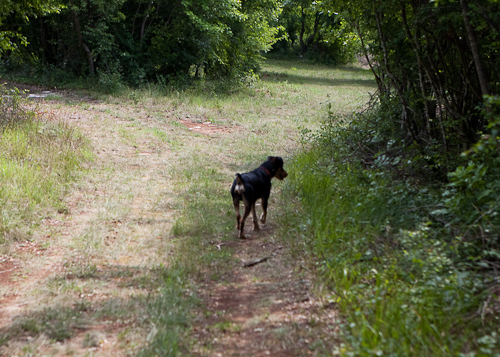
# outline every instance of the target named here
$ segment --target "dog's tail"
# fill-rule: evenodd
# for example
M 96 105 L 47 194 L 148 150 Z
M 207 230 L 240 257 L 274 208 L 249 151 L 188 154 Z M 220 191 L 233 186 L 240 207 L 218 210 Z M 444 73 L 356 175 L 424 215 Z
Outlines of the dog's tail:
M 241 176 L 238 172 L 236 175 L 236 185 L 234 190 L 237 194 L 241 194 L 246 191 L 245 190 L 245 189 L 242 177 Z

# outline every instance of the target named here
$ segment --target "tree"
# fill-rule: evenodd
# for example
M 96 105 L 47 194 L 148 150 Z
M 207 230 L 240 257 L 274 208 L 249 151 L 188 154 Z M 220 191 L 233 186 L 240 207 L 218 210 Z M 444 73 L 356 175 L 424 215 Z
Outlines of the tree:
M 92 75 L 96 73 L 116 74 L 137 85 L 141 80 L 152 80 L 195 75 L 224 76 L 247 73 L 256 67 L 256 59 L 275 42 L 278 30 L 277 17 L 281 10 L 278 0 L 226 0 L 222 1 L 210 0 L 191 1 L 187 0 L 66 0 L 60 12 L 39 17 L 38 24 L 31 21 L 23 25 L 22 34 L 31 42 L 23 52 L 19 52 L 18 57 L 26 61 L 35 58 L 43 63 L 62 68 L 78 75 Z
M 280 20 L 286 32 L 286 38 L 276 48 L 294 49 L 298 41 L 299 51 L 302 56 L 306 55 L 310 57 L 321 58 L 330 62 L 346 62 L 352 59 L 354 51 L 357 49 L 357 44 L 351 30 L 347 27 L 343 18 L 326 1 L 296 0 L 287 0 L 283 2 L 283 10 Z
M 34 1 L 20 0 L 3 0 L 0 3 L 0 55 L 4 55 L 5 53 L 16 49 L 20 43 L 22 45 L 27 45 L 27 38 L 17 31 L 16 27 L 12 25 L 19 21 L 29 21 L 30 18 L 35 18 L 43 15 L 60 11 L 61 7 L 58 0 L 38 0 Z
M 497 25 L 500 21 L 499 2 L 492 0 L 485 1 L 469 0 L 445 0 L 434 2 L 423 0 L 387 0 L 337 1 L 333 0 L 328 2 L 331 7 L 342 9 L 342 14 L 357 29 L 378 84 L 378 99 L 385 109 L 392 108 L 392 116 L 386 111 L 386 125 L 391 127 L 391 139 L 402 143 L 403 147 L 415 147 L 434 167 L 445 171 L 453 168 L 453 162 L 461 151 L 475 143 L 486 123 L 482 109 L 485 94 L 498 94 L 500 75 L 497 64 L 500 59 L 500 33 Z

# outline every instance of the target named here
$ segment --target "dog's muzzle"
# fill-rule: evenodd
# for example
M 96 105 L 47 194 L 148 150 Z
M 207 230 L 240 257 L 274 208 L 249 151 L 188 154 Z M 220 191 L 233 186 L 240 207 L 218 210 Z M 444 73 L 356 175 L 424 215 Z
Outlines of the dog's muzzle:
M 276 173 L 275 177 L 280 180 L 282 180 L 288 176 L 288 174 L 284 169 L 280 168 Z

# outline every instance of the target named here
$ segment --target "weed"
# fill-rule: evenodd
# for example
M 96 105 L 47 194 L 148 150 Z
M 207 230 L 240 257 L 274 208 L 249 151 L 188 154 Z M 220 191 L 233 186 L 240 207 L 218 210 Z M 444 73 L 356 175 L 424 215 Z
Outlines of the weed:
M 99 345 L 99 341 L 97 336 L 96 335 L 91 333 L 87 333 L 84 338 L 82 344 L 82 345 L 84 348 L 88 348 L 95 347 Z
M 0 180 L 3 184 L 0 188 L 0 244 L 28 232 L 29 228 L 39 217 L 40 213 L 48 209 L 65 210 L 61 200 L 69 185 L 76 177 L 83 162 L 91 159 L 87 140 L 73 128 L 64 123 L 47 121 L 42 118 L 36 116 L 34 112 L 24 109 L 22 100 L 18 92 L 14 92 L 7 99 L 3 98 L 0 101 L 0 150 L 3 154 L 0 158 Z
M 40 311 L 31 313 L 28 315 L 20 317 L 15 320 L 15 327 L 11 329 L 11 333 L 27 333 L 28 335 L 35 336 L 43 333 L 48 337 L 56 341 L 62 341 L 72 336 L 75 329 L 83 327 L 86 323 L 82 314 L 86 307 L 76 305 L 73 307 L 65 307 L 61 306 L 44 309 Z
M 190 291 L 181 271 L 175 269 L 165 269 L 163 274 L 164 286 L 160 291 L 159 295 L 151 298 L 149 302 L 149 314 L 154 325 L 147 337 L 149 344 L 137 355 L 142 356 L 176 356 L 187 347 L 181 342 L 188 326 L 189 316 L 189 311 L 196 302 L 192 295 L 185 294 Z
M 211 326 L 207 326 L 210 331 L 211 329 L 216 331 L 225 333 L 226 332 L 239 332 L 241 328 L 241 326 L 229 321 L 221 321 Z

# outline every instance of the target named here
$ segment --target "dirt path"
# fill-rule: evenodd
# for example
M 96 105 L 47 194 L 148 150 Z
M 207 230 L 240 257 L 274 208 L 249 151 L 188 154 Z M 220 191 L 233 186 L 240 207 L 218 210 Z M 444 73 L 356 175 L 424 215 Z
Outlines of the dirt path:
M 14 243 L 0 259 L 0 355 L 78 355 L 113 356 L 135 354 L 150 340 L 151 326 L 146 319 L 147 297 L 159 289 L 156 267 L 170 265 L 177 244 L 170 231 L 183 206 L 179 193 L 183 189 L 174 178 L 189 155 L 178 146 L 199 143 L 207 150 L 207 160 L 219 160 L 227 173 L 229 186 L 233 173 L 229 166 L 231 152 L 221 152 L 221 142 L 236 132 L 245 137 L 245 128 L 231 125 L 229 120 L 215 124 L 202 116 L 181 115 L 173 109 L 159 109 L 162 105 L 154 105 L 154 110 L 143 104 L 125 105 L 66 97 L 40 103 L 38 112 L 51 120 L 65 120 L 79 128 L 91 141 L 96 155 L 83 178 L 65 199 L 66 210 L 43 218 L 39 227 L 30 239 Z M 332 350 L 336 337 L 335 310 L 316 299 L 312 289 L 312 282 L 300 260 L 290 260 L 289 248 L 277 234 L 275 220 L 262 228 L 261 232 L 250 232 L 252 239 L 244 240 L 233 239 L 229 241 L 213 241 L 214 249 L 225 250 L 233 257 L 230 276 L 218 281 L 199 282 L 197 294 L 203 302 L 189 332 L 191 355 L 228 356 L 281 356 L 318 355 Z M 247 266 L 243 264 L 257 261 L 255 265 Z
M 42 219 L 40 227 L 29 241 L 18 242 L 11 247 L 8 257 L 9 265 L 15 268 L 2 276 L 0 315 L 0 329 L 10 342 L 1 349 L 4 355 L 15 355 L 31 351 L 36 355 L 46 354 L 50 355 L 85 354 L 113 355 L 132 352 L 143 345 L 145 330 L 137 321 L 137 315 L 146 308 L 140 297 L 151 291 L 152 286 L 143 287 L 139 280 L 149 278 L 156 264 L 168 264 L 169 245 L 168 234 L 174 218 L 174 211 L 167 208 L 175 196 L 165 179 L 170 153 L 167 147 L 150 135 L 140 133 L 148 123 L 147 114 L 138 110 L 134 114 L 141 124 L 132 127 L 129 122 L 112 114 L 109 107 L 100 103 L 85 105 L 61 105 L 55 101 L 40 104 L 39 113 L 53 120 L 65 120 L 76 126 L 91 139 L 96 156 L 83 180 L 64 200 L 68 211 Z M 60 313 L 67 310 L 67 316 L 47 317 L 48 312 Z M 47 332 L 33 339 L 29 332 Z M 138 310 L 132 313 L 128 311 L 131 305 L 137 305 Z M 119 339 L 125 330 L 126 338 Z
M 195 350 L 201 355 L 228 356 L 293 356 L 330 354 L 331 348 L 336 342 L 335 310 L 318 301 L 312 290 L 311 282 L 300 268 L 288 260 L 286 249 L 280 243 L 268 238 L 273 234 L 271 229 L 253 235 L 251 240 L 237 241 L 222 249 L 230 249 L 242 263 L 234 266 L 234 277 L 228 282 L 204 285 L 202 292 L 206 307 L 211 313 L 209 318 L 202 320 L 192 334 L 200 342 Z M 267 260 L 254 266 L 246 267 L 244 263 L 259 262 L 264 257 L 271 257 Z M 203 350 L 209 346 L 208 352 Z

